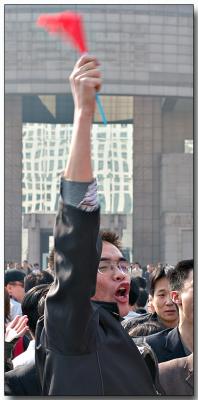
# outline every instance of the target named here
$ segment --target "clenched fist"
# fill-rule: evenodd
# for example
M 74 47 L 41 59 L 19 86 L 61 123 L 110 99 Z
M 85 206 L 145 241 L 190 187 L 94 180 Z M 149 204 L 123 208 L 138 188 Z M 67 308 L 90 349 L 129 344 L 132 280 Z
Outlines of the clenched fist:
M 86 114 L 94 115 L 95 107 L 95 94 L 100 90 L 102 82 L 101 73 L 98 68 L 99 64 L 98 60 L 93 56 L 87 55 L 83 55 L 76 63 L 72 72 L 70 76 L 70 80 L 71 88 L 74 100 L 75 107 L 75 111 L 80 111 Z

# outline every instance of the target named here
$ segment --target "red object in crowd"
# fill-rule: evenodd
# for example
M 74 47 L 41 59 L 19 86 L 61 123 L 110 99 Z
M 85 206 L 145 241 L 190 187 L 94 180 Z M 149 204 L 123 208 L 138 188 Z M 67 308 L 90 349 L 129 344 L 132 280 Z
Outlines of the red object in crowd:
M 16 343 L 13 349 L 13 358 L 17 357 L 19 355 L 24 352 L 25 348 L 24 350 L 24 346 L 23 337 L 19 337 L 19 338 Z
M 12 358 L 14 358 L 21 354 L 22 353 L 26 350 L 28 346 L 30 341 L 28 337 L 25 335 L 23 336 L 18 338 L 18 339 L 15 344 L 13 348 L 12 354 Z
M 87 52 L 87 48 L 84 29 L 83 24 L 82 18 L 80 14 L 71 12 L 61 12 L 63 13 L 51 14 L 43 14 L 38 17 L 37 22 L 37 26 L 40 26 L 47 30 L 49 33 L 56 34 L 60 35 L 63 39 L 69 39 L 78 50 L 82 53 Z

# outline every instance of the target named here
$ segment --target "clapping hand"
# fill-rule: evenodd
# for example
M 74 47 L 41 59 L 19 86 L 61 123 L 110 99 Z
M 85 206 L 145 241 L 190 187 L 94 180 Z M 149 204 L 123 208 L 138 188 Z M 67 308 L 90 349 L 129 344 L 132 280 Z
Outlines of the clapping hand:
M 7 325 L 5 335 L 5 341 L 8 342 L 12 342 L 13 340 L 22 336 L 29 330 L 27 323 L 28 323 L 28 319 L 27 315 L 21 316 L 18 315 Z

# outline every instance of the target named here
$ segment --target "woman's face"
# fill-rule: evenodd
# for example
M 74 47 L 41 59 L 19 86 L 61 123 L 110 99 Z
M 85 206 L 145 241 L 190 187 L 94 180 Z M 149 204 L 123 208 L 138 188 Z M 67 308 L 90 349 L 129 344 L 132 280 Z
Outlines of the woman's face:
M 163 324 L 168 327 L 173 327 L 177 325 L 178 321 L 178 311 L 176 306 L 172 301 L 170 295 L 170 291 L 169 282 L 167 278 L 163 277 L 156 282 L 155 287 L 154 294 L 151 301 L 156 313 Z

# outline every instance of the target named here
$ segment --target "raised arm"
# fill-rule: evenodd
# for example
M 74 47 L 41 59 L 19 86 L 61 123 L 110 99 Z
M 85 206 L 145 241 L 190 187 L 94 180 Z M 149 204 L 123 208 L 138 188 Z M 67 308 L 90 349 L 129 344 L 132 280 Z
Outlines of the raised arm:
M 95 93 L 100 89 L 101 83 L 101 79 L 100 72 L 97 67 L 99 65 L 97 59 L 88 55 L 84 55 L 78 60 L 70 77 L 70 81 L 72 90 L 75 108 L 73 133 L 71 146 L 67 164 L 64 173 L 64 178 L 71 181 L 86 182 L 91 181 L 93 178 L 91 163 L 91 146 L 90 141 L 91 129 L 95 106 Z
M 88 351 L 94 340 L 93 329 L 86 330 L 92 315 L 91 297 L 94 296 L 98 264 L 100 255 L 100 248 L 98 251 L 99 211 L 98 206 L 90 207 L 89 198 L 94 199 L 88 188 L 94 184 L 91 163 L 91 147 L 90 140 L 92 123 L 95 106 L 95 93 L 100 89 L 101 79 L 96 58 L 85 54 L 76 64 L 70 78 L 75 107 L 73 133 L 69 156 L 61 186 L 61 200 L 54 231 L 55 243 L 55 281 L 47 295 L 45 311 L 45 325 L 49 347 L 61 353 L 70 354 L 78 354 Z M 78 195 L 79 201 L 73 201 L 70 191 L 75 192 L 75 187 L 85 189 L 82 197 Z

